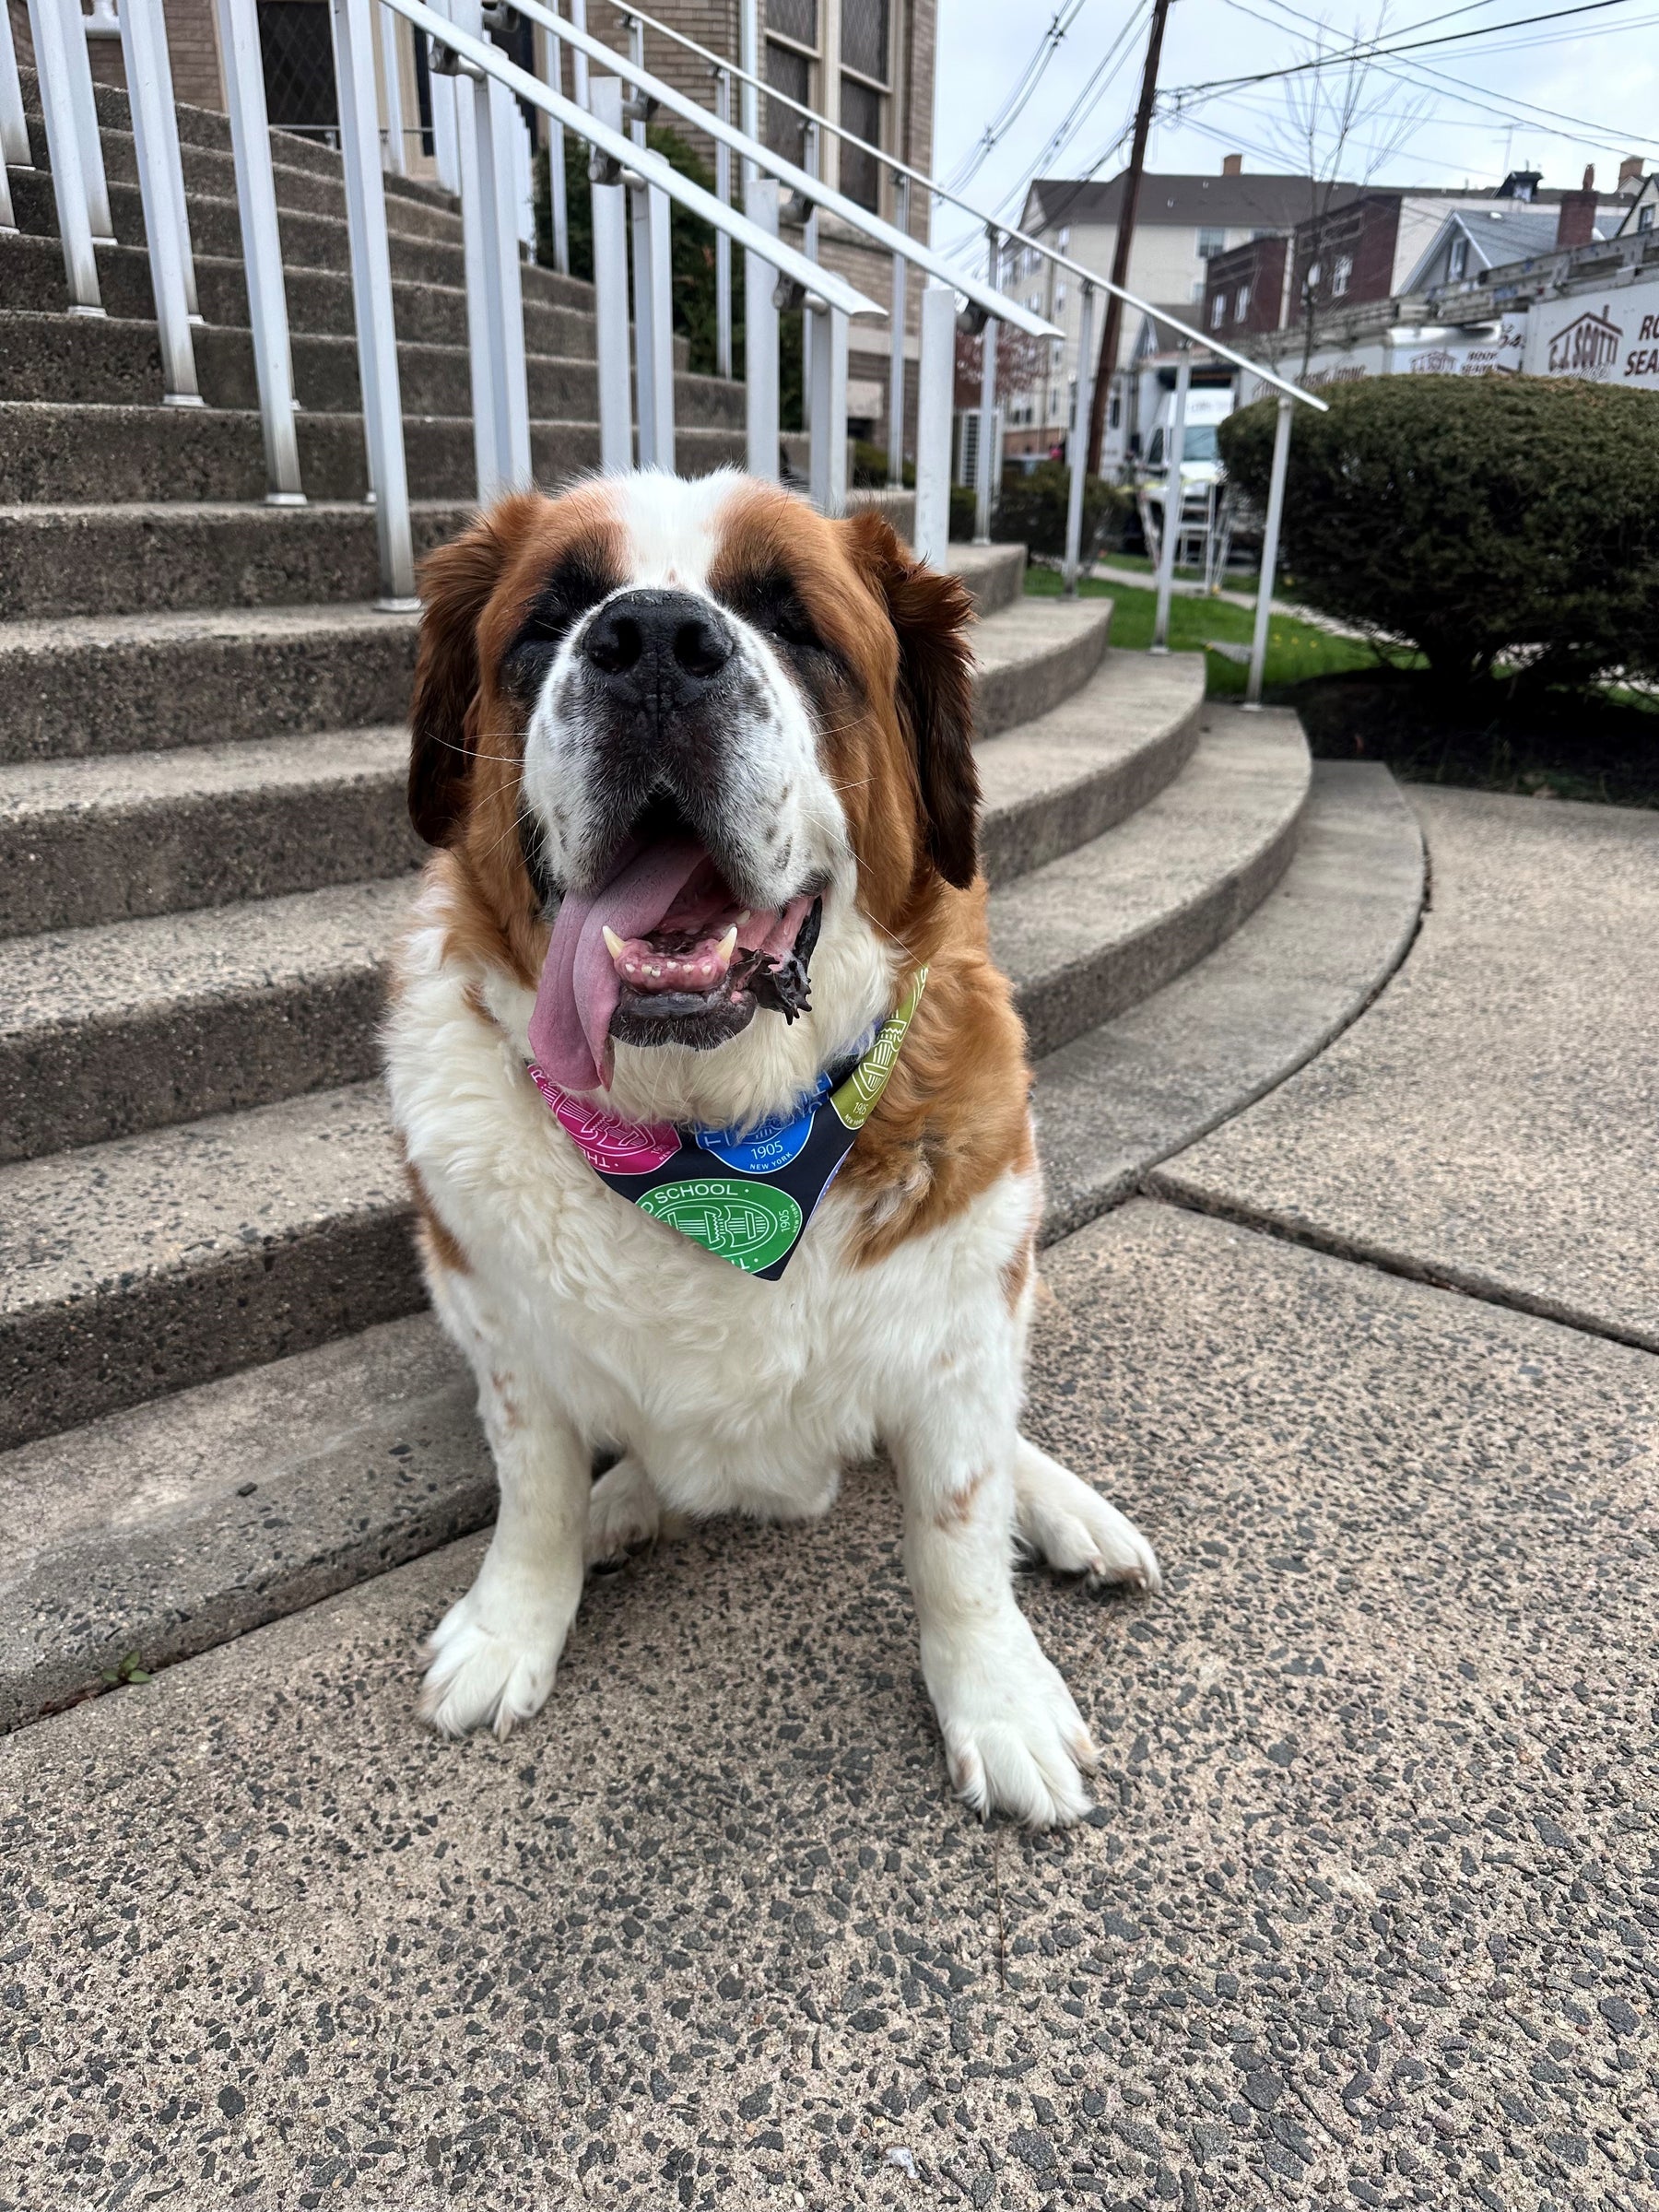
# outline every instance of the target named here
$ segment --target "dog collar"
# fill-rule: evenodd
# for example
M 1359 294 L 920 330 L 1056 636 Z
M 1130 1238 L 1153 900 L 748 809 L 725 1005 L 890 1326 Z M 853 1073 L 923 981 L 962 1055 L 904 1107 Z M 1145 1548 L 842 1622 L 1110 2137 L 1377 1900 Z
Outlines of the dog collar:
M 826 1071 L 805 1100 L 752 1128 L 715 1130 L 630 1123 L 565 1091 L 532 1059 L 527 1071 L 546 1103 L 601 1180 L 645 1213 L 747 1273 L 772 1282 L 781 1277 L 825 1194 L 888 1084 L 929 972 L 918 969 L 896 1011 L 858 1051 L 851 1067 Z

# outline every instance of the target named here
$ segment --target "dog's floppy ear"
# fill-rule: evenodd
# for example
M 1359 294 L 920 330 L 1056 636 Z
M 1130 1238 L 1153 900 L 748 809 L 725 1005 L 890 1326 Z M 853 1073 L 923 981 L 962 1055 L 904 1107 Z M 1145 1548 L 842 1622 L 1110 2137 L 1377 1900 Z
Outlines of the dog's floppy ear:
M 883 515 L 868 510 L 844 524 L 853 559 L 882 600 L 898 641 L 900 711 L 911 737 L 931 858 L 944 878 L 957 888 L 967 888 L 976 875 L 979 786 L 972 747 L 972 657 L 967 631 L 973 618 L 972 601 L 959 579 L 913 559 Z
M 423 604 L 411 713 L 412 743 L 408 783 L 408 810 L 417 833 L 429 845 L 450 842 L 458 826 L 477 740 L 472 711 L 479 677 L 477 638 L 477 621 L 494 590 L 517 534 L 519 500 L 507 500 L 479 518 L 459 536 L 429 555 L 421 564 L 418 585 Z

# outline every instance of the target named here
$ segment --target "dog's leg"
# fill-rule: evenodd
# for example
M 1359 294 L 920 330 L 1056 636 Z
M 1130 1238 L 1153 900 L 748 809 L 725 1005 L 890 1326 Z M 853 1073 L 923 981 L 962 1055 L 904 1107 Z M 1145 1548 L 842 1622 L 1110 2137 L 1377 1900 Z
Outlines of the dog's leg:
M 1125 1583 L 1155 1592 L 1162 1591 L 1161 1576 L 1154 1550 L 1132 1523 L 1092 1488 L 1020 1436 L 1017 1443 L 1015 1465 L 1016 1526 L 1020 1543 L 1058 1572 L 1085 1575 L 1092 1583 Z
M 459 1735 L 488 1722 L 500 1737 L 544 1704 L 582 1594 L 591 1481 L 590 1453 L 566 1415 L 538 1382 L 506 1371 L 499 1347 L 491 1357 L 477 1356 L 480 1410 L 494 1455 L 500 1488 L 499 1520 L 474 1586 L 440 1622 L 429 1641 L 430 1663 L 421 1698 L 421 1715 L 443 1734 Z
M 589 1507 L 585 1555 L 590 1564 L 618 1560 L 629 1551 L 651 1542 L 659 1533 L 662 1518 L 661 1503 L 643 1465 L 630 1453 L 612 1465 L 593 1487 Z
M 1092 1740 L 1059 1673 L 1044 1655 L 1014 1597 L 1011 1579 L 1016 1522 L 1018 1344 L 959 1361 L 939 1387 L 924 1391 L 889 1438 L 905 1510 L 904 1558 L 918 1615 L 923 1671 L 942 1730 L 952 1783 L 960 1796 L 982 1815 L 1000 1808 L 1038 1828 L 1069 1824 L 1085 1814 L 1090 1802 L 1078 1774 L 1097 1762 Z

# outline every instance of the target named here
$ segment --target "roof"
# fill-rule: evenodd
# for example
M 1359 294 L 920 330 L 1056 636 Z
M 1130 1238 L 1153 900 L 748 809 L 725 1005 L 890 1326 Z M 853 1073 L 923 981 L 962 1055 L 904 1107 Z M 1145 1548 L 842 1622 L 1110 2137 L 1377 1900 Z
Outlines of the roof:
M 1453 235 L 1465 235 L 1471 243 L 1467 276 L 1555 251 L 1560 213 L 1558 206 L 1506 202 L 1500 205 L 1457 210 L 1446 218 L 1400 289 L 1410 294 L 1427 281 L 1429 270 Z M 1624 203 L 1606 200 L 1597 206 L 1594 237 L 1600 240 L 1614 235 L 1625 212 Z
M 1168 225 L 1288 229 L 1312 214 L 1312 194 L 1327 188 L 1306 177 L 1292 175 L 1194 175 L 1145 173 L 1135 218 L 1138 227 Z M 1063 223 L 1110 225 L 1119 220 L 1127 171 L 1110 180 L 1038 179 L 1029 187 L 1027 229 L 1052 227 Z M 1359 186 L 1338 183 L 1330 189 L 1333 206 L 1357 195 Z

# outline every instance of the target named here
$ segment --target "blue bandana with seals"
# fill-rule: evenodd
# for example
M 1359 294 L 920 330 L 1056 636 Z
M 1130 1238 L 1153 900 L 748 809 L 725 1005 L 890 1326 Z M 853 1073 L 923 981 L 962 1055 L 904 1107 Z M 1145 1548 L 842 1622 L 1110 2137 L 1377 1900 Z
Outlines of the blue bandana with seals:
M 711 1130 L 629 1122 L 565 1091 L 533 1060 L 527 1070 L 547 1104 L 602 1180 L 650 1216 L 751 1276 L 769 1281 L 780 1279 L 830 1185 L 886 1088 L 927 980 L 925 967 L 916 971 L 899 1007 L 859 1051 L 850 1071 L 827 1070 L 807 1097 L 779 1115 L 747 1130 Z

